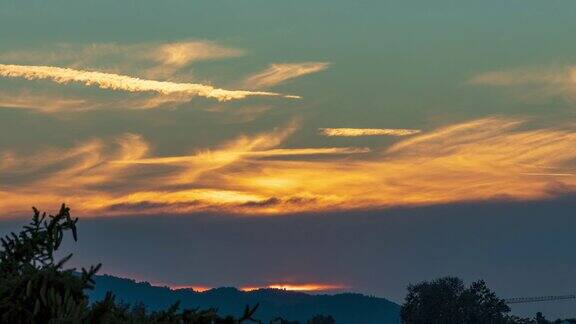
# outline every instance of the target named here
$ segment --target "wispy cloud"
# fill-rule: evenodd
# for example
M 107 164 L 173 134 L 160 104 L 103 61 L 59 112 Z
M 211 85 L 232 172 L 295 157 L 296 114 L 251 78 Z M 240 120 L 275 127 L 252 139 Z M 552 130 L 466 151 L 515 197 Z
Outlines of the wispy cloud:
M 189 83 L 181 83 L 141 79 L 123 75 L 93 71 L 89 71 L 49 66 L 40 66 L 12 65 L 0 64 L 0 76 L 8 78 L 24 78 L 30 80 L 48 79 L 60 84 L 75 82 L 88 86 L 96 86 L 103 89 L 117 90 L 131 92 L 155 92 L 164 95 L 183 94 L 181 95 L 198 96 L 216 99 L 220 101 L 226 101 L 236 99 L 241 99 L 251 96 L 281 96 L 280 94 L 271 92 L 219 89 L 208 85 Z
M 223 46 L 211 41 L 184 41 L 180 42 L 161 44 L 142 57 L 152 60 L 158 64 L 156 66 L 146 69 L 144 73 L 147 77 L 158 78 L 170 78 L 177 74 L 178 71 L 194 62 L 218 59 L 237 57 L 241 56 L 244 52 L 240 50 Z
M 275 96 L 280 94 L 262 91 L 217 89 L 207 82 L 190 82 L 195 78 L 190 66 L 196 62 L 243 56 L 245 51 L 206 40 L 185 40 L 166 43 L 152 42 L 123 44 L 119 43 L 101 43 L 81 44 L 63 43 L 32 49 L 14 50 L 0 53 L 0 60 L 9 64 L 0 64 L 0 77 L 7 77 L 33 79 L 49 79 L 59 84 L 73 82 L 96 86 L 102 88 L 141 93 L 141 95 L 127 98 L 93 96 L 89 97 L 65 94 L 58 92 L 40 90 L 36 87 L 26 87 L 0 93 L 0 107 L 23 108 L 46 113 L 116 108 L 143 109 L 180 106 L 195 96 L 214 98 L 220 101 L 245 98 L 249 96 Z M 294 95 L 285 95 L 286 98 L 301 98 Z M 239 118 L 247 119 L 251 116 L 245 115 Z M 43 97 L 51 100 L 42 100 Z
M 344 147 L 331 147 L 329 148 L 302 148 L 280 149 L 272 149 L 260 151 L 238 151 L 237 154 L 246 156 L 247 157 L 275 157 L 294 156 L 317 155 L 351 154 L 370 153 L 370 149 L 366 148 Z M 178 156 L 166 157 L 150 158 L 126 161 L 113 161 L 113 163 L 144 164 L 173 164 L 193 162 L 198 160 L 199 156 L 197 155 L 188 155 L 186 156 Z
M 403 139 L 394 145 L 364 154 L 362 148 L 317 148 L 289 149 L 281 146 L 296 129 L 296 125 L 288 125 L 266 133 L 240 137 L 218 146 L 186 155 L 171 157 L 154 156 L 151 146 L 140 135 L 125 135 L 112 142 L 99 139 L 87 141 L 68 149 L 50 149 L 31 156 L 9 151 L 0 153 L 0 209 L 7 213 L 25 210 L 31 201 L 44 205 L 56 205 L 63 201 L 70 203 L 83 215 L 105 214 L 188 213 L 206 210 L 250 214 L 281 214 L 291 212 L 420 205 L 496 199 L 529 200 L 549 198 L 559 194 L 576 191 L 576 177 L 570 176 L 575 167 L 576 132 L 562 128 L 527 128 L 523 120 L 494 117 L 455 124 Z
M 568 173 L 522 173 L 520 174 L 531 176 L 543 176 L 560 177 L 564 177 L 568 176 L 569 177 L 574 176 L 574 174 Z
M 536 98 L 556 96 L 564 96 L 571 99 L 576 99 L 576 68 L 572 66 L 567 66 L 563 67 L 530 68 L 494 71 L 490 71 L 473 76 L 467 83 L 480 86 L 505 87 L 519 90 L 519 95 L 524 98 Z
M 319 72 L 328 68 L 329 63 L 325 62 L 304 62 L 300 63 L 282 63 L 272 64 L 266 69 L 248 77 L 244 81 L 244 85 L 249 88 L 254 89 L 259 89 L 268 88 L 277 85 L 286 81 L 306 75 Z
M 46 93 L 26 91 L 0 91 L 0 107 L 15 108 L 27 109 L 39 111 L 46 113 L 65 111 L 89 110 L 101 107 L 99 103 L 95 102 L 79 97 L 68 97 L 56 95 L 50 93 Z
M 421 132 L 420 130 L 412 129 L 385 129 L 363 128 L 320 128 L 319 130 L 321 134 L 326 136 L 333 137 L 349 137 L 372 136 L 407 136 L 416 134 Z
M 243 55 L 243 51 L 238 49 L 231 48 L 223 46 L 211 41 L 185 41 L 183 42 L 178 42 L 159 44 L 152 52 L 149 57 L 163 65 L 180 67 L 185 66 L 193 62 L 207 60 L 236 57 Z
M 130 178 L 134 175 L 134 171 L 121 164 L 110 164 L 106 162 L 111 159 L 118 160 L 143 158 L 149 150 L 148 144 L 144 142 L 141 136 L 133 134 L 126 134 L 117 138 L 111 143 L 98 139 L 84 141 L 68 149 L 46 149 L 34 154 L 21 155 L 13 152 L 6 152 L 0 153 L 1 160 L 0 167 L 0 198 L 3 202 L 2 205 L 12 207 L 25 204 L 28 199 L 36 200 L 39 204 L 52 203 L 67 196 L 72 200 L 78 202 L 78 209 L 90 210 L 102 205 L 101 199 L 122 191 L 124 186 L 123 182 Z M 139 181 L 132 179 L 131 185 L 138 186 Z M 12 200 L 4 202 L 4 197 Z
M 116 98 L 99 98 L 92 96 L 85 96 L 66 94 L 62 92 L 57 93 L 43 90 L 27 90 L 0 91 L 0 108 L 15 108 L 31 110 L 44 113 L 54 113 L 86 111 L 100 109 L 153 109 L 168 106 L 175 106 L 191 100 L 191 96 L 187 94 L 179 94 L 165 95 L 157 94 L 151 95 L 143 92 L 140 96 L 135 96 Z
M 71 67 L 80 69 L 89 68 L 97 68 L 109 70 L 128 70 L 152 78 L 160 77 L 171 78 L 184 67 L 196 62 L 242 56 L 244 52 L 238 49 L 224 46 L 215 42 L 206 40 L 184 40 L 176 42 L 164 43 L 152 42 L 123 44 L 117 43 L 96 43 L 84 44 L 62 43 L 40 48 L 16 50 L 0 53 L 0 61 L 25 65 L 55 65 Z
M 569 70 L 556 69 L 554 70 L 542 70 L 528 69 L 524 70 L 518 69 L 519 70 L 499 71 L 492 71 L 479 74 L 468 80 L 471 84 L 495 86 L 509 86 L 527 84 L 533 83 L 534 84 L 542 83 L 559 84 L 571 81 Z

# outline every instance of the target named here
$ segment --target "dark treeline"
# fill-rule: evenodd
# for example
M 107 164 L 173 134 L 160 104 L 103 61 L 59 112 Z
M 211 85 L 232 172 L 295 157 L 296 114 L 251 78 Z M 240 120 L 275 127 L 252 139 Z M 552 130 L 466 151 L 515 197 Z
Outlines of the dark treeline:
M 20 233 L 12 233 L 1 239 L 0 264 L 0 319 L 1 323 L 171 323 L 261 323 L 255 316 L 259 305 L 246 306 L 242 316 L 236 318 L 231 316 L 221 317 L 215 308 L 205 309 L 180 309 L 178 302 L 165 310 L 149 312 L 144 304 L 129 305 L 116 301 L 113 293 L 108 293 L 104 299 L 90 304 L 85 292 L 94 288 L 94 277 L 100 268 L 100 264 L 78 272 L 74 269 L 64 269 L 65 263 L 71 259 L 71 254 L 57 261 L 54 254 L 59 248 L 66 233 L 70 233 L 75 241 L 77 240 L 77 218 L 72 219 L 69 208 L 63 205 L 57 215 L 47 215 L 34 208 L 34 214 L 30 223 L 24 227 Z M 307 322 L 314 324 L 331 324 L 335 322 L 330 315 L 316 315 Z M 276 318 L 270 323 L 281 324 L 295 324 L 282 318 Z
M 220 316 L 217 309 L 181 309 L 178 302 L 164 310 L 149 311 L 143 303 L 130 305 L 117 301 L 110 291 L 102 300 L 90 303 L 85 291 L 94 289 L 94 277 L 101 265 L 92 266 L 79 272 L 74 269 L 65 269 L 64 265 L 71 258 L 71 254 L 59 260 L 55 259 L 54 253 L 59 249 L 65 234 L 70 234 L 77 241 L 77 218 L 73 219 L 68 208 L 64 204 L 57 215 L 47 215 L 35 209 L 32 221 L 17 234 L 13 233 L 1 239 L 0 264 L 0 323 L 208 323 L 262 323 L 257 317 L 259 305 L 246 306 L 240 317 Z M 487 287 L 485 281 L 477 281 L 466 287 L 462 280 L 451 276 L 409 286 L 407 295 L 400 312 L 401 322 L 409 324 L 505 323 L 576 323 L 576 319 L 549 321 L 539 312 L 532 320 L 509 315 L 510 309 L 506 303 Z M 310 324 L 331 324 L 336 322 L 330 315 L 317 315 L 306 322 Z M 295 324 L 300 323 L 279 317 L 269 322 L 275 324 Z

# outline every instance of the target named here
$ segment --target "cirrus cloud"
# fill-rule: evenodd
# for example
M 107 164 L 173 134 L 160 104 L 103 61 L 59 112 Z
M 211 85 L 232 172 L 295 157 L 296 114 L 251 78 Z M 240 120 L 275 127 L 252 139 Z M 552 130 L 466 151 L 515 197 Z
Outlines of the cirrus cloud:
M 181 67 L 197 61 L 236 57 L 243 55 L 243 51 L 236 49 L 222 46 L 214 42 L 208 41 L 185 41 L 181 42 L 178 42 L 159 44 L 148 57 L 158 62 L 163 65 L 170 66 Z
M 213 41 L 203 40 L 185 40 L 168 43 L 150 42 L 122 44 L 118 43 L 93 43 L 85 44 L 63 43 L 32 49 L 14 50 L 0 53 L 0 61 L 9 62 L 13 64 L 36 65 L 62 65 L 79 69 L 88 68 L 102 68 L 108 70 L 128 70 L 132 72 L 139 73 L 147 77 L 172 77 L 182 68 L 196 62 L 242 56 L 244 52 L 242 50 L 225 46 Z
M 328 68 L 329 63 L 325 62 L 302 62 L 300 63 L 280 63 L 272 64 L 265 70 L 252 75 L 246 78 L 243 83 L 247 87 L 253 89 L 259 89 L 272 87 L 286 81 L 306 75 L 319 72 Z
M 552 67 L 530 68 L 504 70 L 490 71 L 473 76 L 467 83 L 472 85 L 507 88 L 516 90 L 521 98 L 528 99 L 555 97 L 563 97 L 572 100 L 576 100 L 576 66 Z
M 407 136 L 416 134 L 422 131 L 415 129 L 392 129 L 356 128 L 320 128 L 320 134 L 330 137 L 349 137 L 372 136 Z
M 53 149 L 38 153 L 37 157 L 8 152 L 0 153 L 0 208 L 5 214 L 24 210 L 31 201 L 46 205 L 64 201 L 73 205 L 82 215 L 169 213 L 188 213 L 202 211 L 221 211 L 245 214 L 281 214 L 293 212 L 340 210 L 422 205 L 485 200 L 530 200 L 545 199 L 576 190 L 576 177 L 565 176 L 573 173 L 576 154 L 572 148 L 576 145 L 576 131 L 558 128 L 528 128 L 524 120 L 493 117 L 454 124 L 404 139 L 389 147 L 362 154 L 363 149 L 338 148 L 288 149 L 281 146 L 297 128 L 293 124 L 265 133 L 249 136 L 242 136 L 216 147 L 177 157 L 154 156 L 150 144 L 139 135 L 125 135 L 112 142 L 99 139 L 83 142 L 70 149 Z

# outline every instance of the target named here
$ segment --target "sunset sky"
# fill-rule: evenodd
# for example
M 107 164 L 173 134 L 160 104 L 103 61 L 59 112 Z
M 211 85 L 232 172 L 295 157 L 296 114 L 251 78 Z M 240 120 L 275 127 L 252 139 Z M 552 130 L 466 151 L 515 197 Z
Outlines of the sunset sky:
M 576 289 L 575 223 L 576 161 L 576 1 L 567 0 L 499 0 L 469 1 L 444 0 L 220 1 L 0 0 L 0 233 L 13 229 L 30 216 L 31 206 L 54 212 L 64 201 L 80 219 L 80 242 L 69 247 L 77 253 L 77 264 L 104 262 L 104 272 L 176 287 L 236 286 L 246 288 L 273 286 L 299 290 L 358 291 L 402 301 L 407 283 L 450 274 L 469 280 L 483 278 L 505 297 L 568 294 Z M 573 304 L 548 305 L 551 314 L 563 315 Z

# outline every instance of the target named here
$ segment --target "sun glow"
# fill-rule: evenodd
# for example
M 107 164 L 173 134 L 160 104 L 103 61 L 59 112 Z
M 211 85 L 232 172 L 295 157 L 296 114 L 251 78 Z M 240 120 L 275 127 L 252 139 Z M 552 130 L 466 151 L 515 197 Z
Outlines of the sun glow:
M 237 289 L 246 292 L 254 291 L 262 289 L 274 289 L 301 292 L 325 292 L 341 290 L 348 288 L 348 286 L 331 284 L 312 283 L 298 284 L 285 284 L 282 283 L 278 284 L 273 284 L 258 286 L 244 286 Z M 172 290 L 183 290 L 188 289 L 197 292 L 205 292 L 215 288 L 213 287 L 202 285 L 179 285 L 157 284 L 153 284 L 153 286 L 162 287 L 166 287 Z
M 315 284 L 311 283 L 309 284 L 272 284 L 264 286 L 251 286 L 241 287 L 240 290 L 245 291 L 253 291 L 261 289 L 276 289 L 289 291 L 312 292 L 317 292 L 339 290 L 347 287 L 342 285 L 320 284 Z
M 197 292 L 204 292 L 213 289 L 212 287 L 203 286 L 189 285 L 169 285 L 171 286 L 167 286 L 172 290 L 175 290 L 190 289 Z
M 139 135 L 125 134 L 114 141 L 90 140 L 67 149 L 47 149 L 31 156 L 10 151 L 0 152 L 0 209 L 4 215 L 23 214 L 31 201 L 41 206 L 57 205 L 62 202 L 72 205 L 79 215 L 121 215 L 169 213 L 220 212 L 251 215 L 273 215 L 300 212 L 381 208 L 496 199 L 527 200 L 546 199 L 576 187 L 576 177 L 570 176 L 576 159 L 576 132 L 563 128 L 526 129 L 522 120 L 499 118 L 488 118 L 451 125 L 401 140 L 389 147 L 377 148 L 310 148 L 286 149 L 281 145 L 298 128 L 292 124 L 274 131 L 251 136 L 242 136 L 219 146 L 187 155 L 166 158 L 153 155 L 152 145 Z

